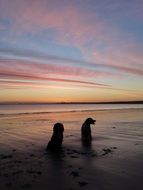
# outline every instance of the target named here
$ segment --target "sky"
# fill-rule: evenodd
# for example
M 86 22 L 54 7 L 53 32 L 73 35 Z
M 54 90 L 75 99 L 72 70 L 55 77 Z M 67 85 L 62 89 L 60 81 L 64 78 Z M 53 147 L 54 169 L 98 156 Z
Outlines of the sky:
M 91 102 L 130 101 L 143 100 L 143 0 L 51 0 L 0 0 L 0 103 L 9 102 Z

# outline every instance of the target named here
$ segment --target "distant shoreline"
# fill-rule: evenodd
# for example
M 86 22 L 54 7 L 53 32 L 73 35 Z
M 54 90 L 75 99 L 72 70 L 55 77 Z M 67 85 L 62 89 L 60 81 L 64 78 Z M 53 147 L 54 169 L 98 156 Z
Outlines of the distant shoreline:
M 0 102 L 0 105 L 29 105 L 36 104 L 34 105 L 38 104 L 36 105 L 41 104 L 52 104 L 50 105 L 54 104 L 52 105 L 57 104 L 143 104 L 143 101 L 116 101 L 114 102 L 51 102 L 53 103 L 49 102 Z

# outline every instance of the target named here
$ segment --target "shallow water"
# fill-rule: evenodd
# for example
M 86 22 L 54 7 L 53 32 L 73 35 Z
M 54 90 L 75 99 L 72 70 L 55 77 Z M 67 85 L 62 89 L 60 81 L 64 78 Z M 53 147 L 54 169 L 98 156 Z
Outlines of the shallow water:
M 143 110 L 139 109 L 128 110 L 124 109 L 122 110 L 112 110 L 96 111 L 78 112 L 50 113 L 42 114 L 44 113 L 38 114 L 31 114 L 1 115 L 0 118 L 0 145 L 8 147 L 17 146 L 23 146 L 23 151 L 24 149 L 25 143 L 34 143 L 38 145 L 46 144 L 52 133 L 53 126 L 56 122 L 60 122 L 64 124 L 65 131 L 64 134 L 68 141 L 64 141 L 67 145 L 69 140 L 73 141 L 72 144 L 75 142 L 80 141 L 80 132 L 81 126 L 85 119 L 89 117 L 96 118 L 97 122 L 95 123 L 97 124 L 92 126 L 92 132 L 93 138 L 97 139 L 96 142 L 100 139 L 107 138 L 111 139 L 113 138 L 125 140 L 136 141 L 143 141 L 143 120 L 142 116 L 143 114 Z

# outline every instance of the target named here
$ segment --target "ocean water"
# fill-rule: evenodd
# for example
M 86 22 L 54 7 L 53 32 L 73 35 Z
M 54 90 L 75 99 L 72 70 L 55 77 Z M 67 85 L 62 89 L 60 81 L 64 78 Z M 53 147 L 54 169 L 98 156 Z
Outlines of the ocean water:
M 0 114 L 20 114 L 39 113 L 43 113 L 60 112 L 69 112 L 86 111 L 105 110 L 120 109 L 143 109 L 143 104 L 20 104 L 10 105 L 6 104 L 8 105 L 0 105 Z

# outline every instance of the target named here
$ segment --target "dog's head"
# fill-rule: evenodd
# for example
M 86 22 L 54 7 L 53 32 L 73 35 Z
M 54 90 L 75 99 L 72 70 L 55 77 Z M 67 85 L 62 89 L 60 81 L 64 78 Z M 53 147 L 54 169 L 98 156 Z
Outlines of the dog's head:
M 96 120 L 95 120 L 91 118 L 87 118 L 85 122 L 86 123 L 90 125 L 91 124 L 95 124 Z
M 64 127 L 62 123 L 57 123 L 55 124 L 53 129 L 54 133 L 63 133 L 64 131 Z

